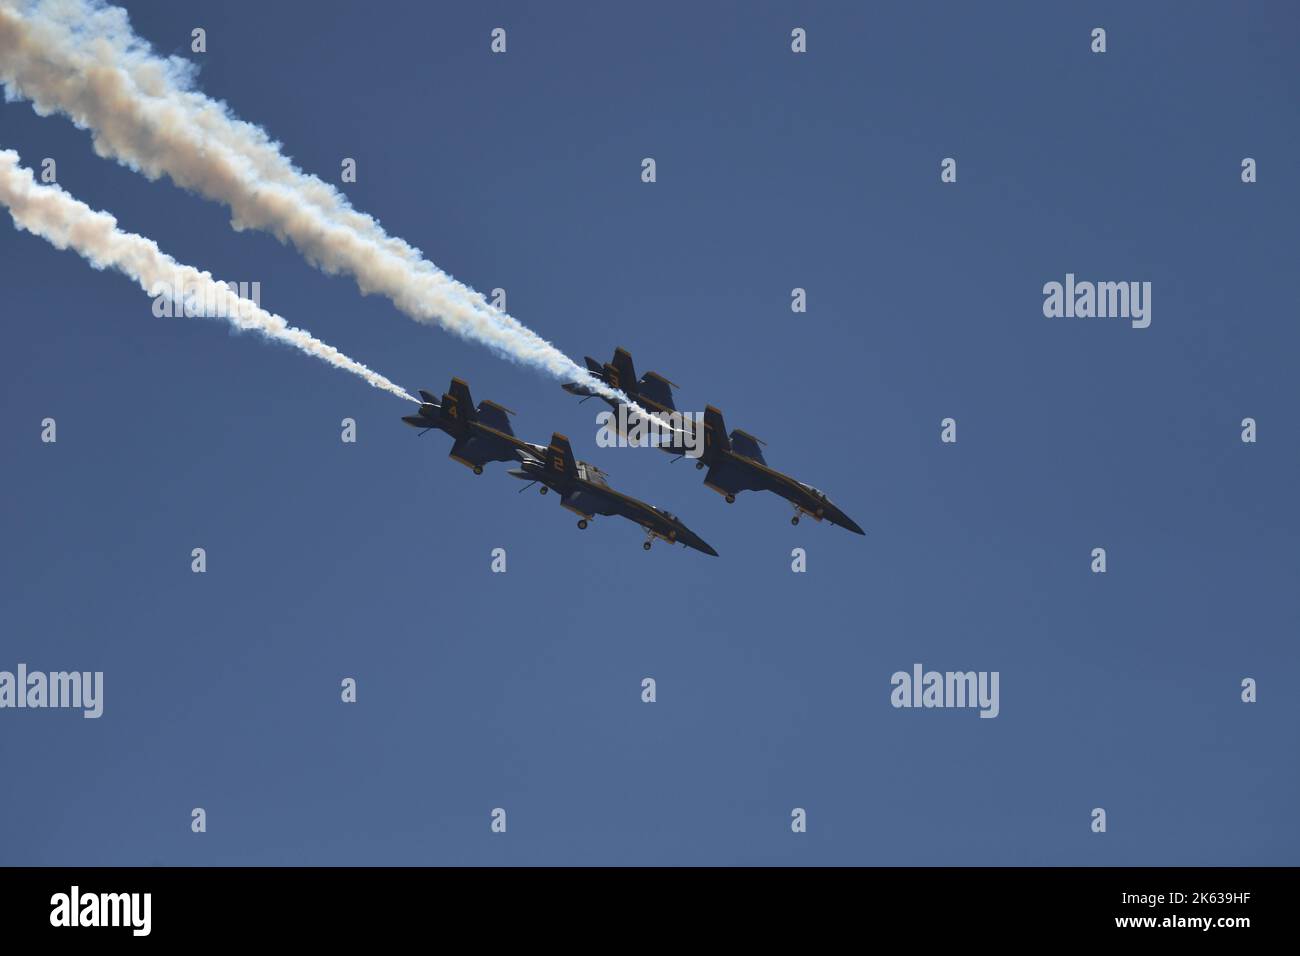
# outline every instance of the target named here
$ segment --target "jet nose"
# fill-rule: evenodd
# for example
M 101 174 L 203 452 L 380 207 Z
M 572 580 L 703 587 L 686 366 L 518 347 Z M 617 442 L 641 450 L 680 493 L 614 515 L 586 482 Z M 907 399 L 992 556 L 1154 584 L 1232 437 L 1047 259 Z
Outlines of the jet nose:
M 711 556 L 718 556 L 718 552 L 697 535 L 689 530 L 683 528 L 678 534 L 678 540 L 684 544 L 701 552 Z
M 854 533 L 865 536 L 865 532 L 859 525 L 838 509 L 834 509 L 833 513 L 828 515 L 832 523 L 844 528 Z

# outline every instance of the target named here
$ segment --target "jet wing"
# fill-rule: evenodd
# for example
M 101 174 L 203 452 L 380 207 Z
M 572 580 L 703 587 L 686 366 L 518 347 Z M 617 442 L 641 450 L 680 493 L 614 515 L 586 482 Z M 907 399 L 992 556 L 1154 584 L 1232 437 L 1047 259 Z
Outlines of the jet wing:
M 618 513 L 610 507 L 610 500 L 608 496 L 583 489 L 579 489 L 562 496 L 561 503 L 568 509 L 589 518 L 597 514 L 609 515 Z
M 480 468 L 488 462 L 516 460 L 514 447 L 503 441 L 497 440 L 481 435 L 472 435 L 455 441 L 449 453 L 451 458 L 469 466 Z
M 587 484 L 571 492 L 562 499 L 563 503 L 572 510 L 588 515 L 622 516 L 644 527 L 653 527 L 657 529 L 668 526 L 654 509 L 643 502 L 609 488 Z
M 745 490 L 759 490 L 762 486 L 754 480 L 754 475 L 747 469 L 739 467 L 728 461 L 723 461 L 710 467 L 704 479 L 705 485 L 723 494 L 732 495 Z

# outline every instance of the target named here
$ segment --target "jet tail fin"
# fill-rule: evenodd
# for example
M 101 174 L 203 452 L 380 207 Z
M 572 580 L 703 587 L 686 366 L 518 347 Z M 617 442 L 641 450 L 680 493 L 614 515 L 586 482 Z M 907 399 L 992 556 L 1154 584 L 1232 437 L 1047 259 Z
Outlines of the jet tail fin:
M 443 409 L 445 414 L 452 418 L 459 418 L 465 421 L 476 421 L 477 415 L 467 383 L 458 378 L 453 378 L 444 399 Z
M 706 455 L 713 450 L 729 451 L 732 447 L 721 412 L 716 407 L 708 405 L 704 413 L 704 451 Z
M 558 432 L 553 434 L 552 438 L 545 455 L 545 466 L 548 471 L 561 473 L 572 477 L 577 474 L 576 462 L 568 438 Z
M 612 387 L 625 390 L 635 388 L 637 381 L 631 355 L 626 349 L 619 347 L 615 349 L 612 361 L 606 369 L 609 383 Z
M 670 410 L 675 410 L 672 392 L 673 384 L 657 372 L 646 372 L 638 384 L 638 392 L 641 396 L 654 402 Z
M 512 428 L 509 421 L 509 416 L 514 412 L 490 400 L 483 400 L 476 409 L 477 420 L 482 424 L 510 436 L 514 435 Z
M 764 457 L 761 450 L 762 440 L 739 429 L 735 429 L 730 436 L 730 440 L 735 453 L 762 463 L 766 464 Z

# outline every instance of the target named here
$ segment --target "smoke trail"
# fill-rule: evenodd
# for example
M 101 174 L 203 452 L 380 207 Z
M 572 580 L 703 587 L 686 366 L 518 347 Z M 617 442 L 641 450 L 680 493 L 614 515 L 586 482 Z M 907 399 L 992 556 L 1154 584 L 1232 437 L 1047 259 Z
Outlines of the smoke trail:
M 380 293 L 417 322 L 434 322 L 461 336 L 486 345 L 504 357 L 542 369 L 558 378 L 578 380 L 601 395 L 629 404 L 637 413 L 659 419 L 598 379 L 517 320 L 489 304 L 481 294 L 438 269 L 409 244 L 387 235 L 376 220 L 353 209 L 340 191 L 295 167 L 262 129 L 235 118 L 226 106 L 193 89 L 195 67 L 179 57 L 162 58 L 131 31 L 126 11 L 97 0 L 0 0 L 0 80 L 9 99 L 29 98 L 38 114 L 61 113 L 93 133 L 95 151 L 155 179 L 165 174 L 178 185 L 230 207 L 234 229 L 262 229 L 293 245 L 314 265 L 331 274 L 344 273 L 353 276 L 363 294 Z
M 120 230 L 113 216 L 94 210 L 55 185 L 38 185 L 31 170 L 20 166 L 18 153 L 0 148 L 0 203 L 9 209 L 16 227 L 44 238 L 59 249 L 73 249 L 98 269 L 113 267 L 136 281 L 150 296 L 162 293 L 172 299 L 183 315 L 186 303 L 210 315 L 225 318 L 241 329 L 254 330 L 358 376 L 374 386 L 413 403 L 418 401 L 388 379 L 288 323 L 236 294 L 226 283 L 213 280 L 210 274 L 180 264 L 160 251 L 157 244 L 145 237 Z

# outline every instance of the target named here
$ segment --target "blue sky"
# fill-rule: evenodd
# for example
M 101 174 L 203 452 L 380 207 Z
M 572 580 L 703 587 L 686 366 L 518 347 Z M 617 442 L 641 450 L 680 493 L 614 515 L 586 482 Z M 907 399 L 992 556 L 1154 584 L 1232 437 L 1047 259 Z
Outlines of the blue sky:
M 522 494 L 500 465 L 477 477 L 447 458 L 446 436 L 415 437 L 402 403 L 314 360 L 208 320 L 157 319 L 132 283 L 1 224 L 5 332 L 0 669 L 104 670 L 104 717 L 53 711 L 0 711 L 0 863 L 24 864 L 1296 864 L 1297 664 L 1296 227 L 1295 8 L 1279 4 L 896 4 L 364 4 L 311 17 L 290 4 L 127 3 L 137 31 L 160 51 L 188 54 L 190 29 L 206 27 L 200 86 L 273 134 L 301 167 L 335 183 L 342 157 L 358 159 L 352 202 L 476 289 L 506 288 L 511 313 L 578 360 L 621 346 L 680 385 L 679 408 L 714 406 L 768 443 L 768 462 L 828 491 L 868 536 L 806 522 L 791 528 L 785 502 L 751 492 L 731 506 L 659 451 L 596 448 L 595 401 L 580 406 L 551 379 L 400 314 L 262 233 L 234 233 L 223 208 L 94 156 L 88 134 L 19 102 L 0 105 L 0 143 L 33 164 L 54 156 L 62 186 L 185 263 L 262 286 L 262 304 L 407 387 L 442 391 L 453 374 L 517 412 L 516 432 L 537 442 L 560 430 L 622 490 L 675 512 L 721 554 L 641 547 L 638 528 L 610 518 L 581 533 L 552 497 Z M 1000 672 L 1001 714 L 891 708 L 890 676 L 914 665 Z M 1152 282 L 1153 325 L 1044 318 L 1041 288 L 1065 277 Z M 509 53 L 487 52 L 494 26 L 508 29 Z M 1092 27 L 1108 29 L 1108 53 L 1088 52 Z M 958 183 L 939 183 L 940 159 L 958 159 Z M 808 29 L 808 54 L 788 50 L 793 26 Z M 940 419 L 958 420 L 958 443 L 939 443 Z M 1259 703 L 1239 701 L 1242 677 L 1259 681 Z M 1107 548 L 1108 573 L 1089 573 L 1092 548 Z M 1242 157 L 1259 161 L 1259 182 L 1240 183 Z M 808 313 L 790 312 L 791 288 L 808 289 Z M 507 809 L 508 833 L 489 833 L 492 808 Z M 191 548 L 207 549 L 208 573 L 190 573 Z M 39 442 L 42 418 L 58 420 L 57 444 Z M 208 811 L 208 833 L 190 833 L 192 807 Z M 807 809 L 808 833 L 790 832 L 791 808 Z M 343 417 L 358 421 L 357 444 L 338 440 Z M 1243 417 L 1259 422 L 1258 443 L 1239 441 Z M 658 183 L 639 181 L 644 156 L 657 159 Z M 339 702 L 345 676 L 359 683 L 357 704 Z M 790 572 L 793 547 L 807 549 L 808 573 Z M 1090 833 L 1090 810 L 1101 806 L 1109 832 Z M 658 681 L 657 703 L 640 702 L 645 676 Z M 496 547 L 507 549 L 508 573 L 489 571 Z

